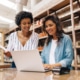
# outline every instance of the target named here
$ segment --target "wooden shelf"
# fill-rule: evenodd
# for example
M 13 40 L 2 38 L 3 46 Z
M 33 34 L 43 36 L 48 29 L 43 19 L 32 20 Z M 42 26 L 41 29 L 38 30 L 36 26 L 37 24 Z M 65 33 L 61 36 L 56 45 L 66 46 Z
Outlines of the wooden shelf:
M 42 25 L 36 26 L 34 24 L 34 27 L 31 27 L 30 31 L 34 29 L 36 29 L 42 27 Z
M 10 68 L 11 64 L 7 63 L 0 63 L 0 68 Z
M 69 4 L 69 0 L 60 0 L 60 1 L 55 1 L 53 0 L 52 2 L 49 3 L 49 7 L 47 7 L 48 4 L 45 5 L 46 8 L 45 9 L 40 8 L 40 9 L 36 9 L 36 11 L 35 12 L 33 11 L 33 14 L 35 19 L 39 19 L 45 16 L 47 16 L 47 10 L 50 10 L 50 12 L 56 11 L 56 10 L 61 9 L 63 7 Z M 37 11 L 39 12 L 37 13 Z M 41 9 L 41 10 L 40 9 Z M 39 10 L 39 11 L 38 10 Z M 51 14 L 51 13 L 50 13 Z
M 71 12 L 70 11 L 61 15 L 58 15 L 58 16 L 62 21 L 67 19 L 70 18 Z M 74 14 L 80 12 L 80 8 L 78 8 L 73 11 Z
M 8 31 L 4 34 L 6 35 L 7 34 L 11 34 L 10 33 L 15 31 L 18 27 L 17 25 L 16 27 L 12 28 Z
M 77 64 L 77 67 L 80 68 L 80 64 Z M 75 67 L 75 65 L 72 65 L 72 67 Z
M 38 47 L 38 51 L 41 52 L 43 49 L 43 47 Z
M 72 32 L 72 26 L 68 26 L 68 28 L 63 28 L 63 30 L 67 33 Z M 75 27 L 75 31 L 78 30 L 80 30 L 80 25 L 76 26 Z
M 42 36 L 44 37 L 40 37 L 39 39 L 43 39 L 49 37 L 47 36 Z
M 71 13 L 69 10 L 68 12 L 57 16 L 63 21 L 66 21 L 64 20 L 69 19 L 70 21 L 69 17 L 70 19 L 71 15 L 70 17 Z M 80 8 L 78 8 L 73 11 L 74 14 L 80 12 Z M 34 29 L 42 27 L 42 25 L 38 25 L 40 26 L 34 27 Z M 57 13 L 57 12 L 56 11 L 56 13 Z
M 80 48 L 80 46 L 76 46 L 76 48 Z
M 42 52 L 42 50 L 39 50 L 39 52 Z
M 34 7 L 36 8 L 35 13 L 34 10 L 32 10 L 34 16 L 34 19 L 40 19 L 46 16 L 47 16 L 47 10 L 49 10 L 50 15 L 53 12 L 54 12 L 66 6 L 69 5 L 70 2 L 70 0 L 59 0 L 59 1 L 54 1 L 54 0 L 45 5 L 45 7 L 44 6 L 39 8 L 39 7 L 37 8 L 37 6 Z M 47 6 L 49 4 L 49 7 Z M 72 0 L 75 1 L 75 0 Z M 47 7 L 45 8 L 45 7 Z
M 4 60 L 4 63 L 12 63 L 14 61 L 10 60 Z
M 3 62 L 4 56 L 4 52 L 0 47 L 0 62 Z M 0 45 L 2 45 L 3 47 L 4 43 L 4 34 L 2 33 L 0 33 L 0 37 L 1 35 L 0 40 Z
M 77 67 L 80 68 L 80 64 L 78 64 Z

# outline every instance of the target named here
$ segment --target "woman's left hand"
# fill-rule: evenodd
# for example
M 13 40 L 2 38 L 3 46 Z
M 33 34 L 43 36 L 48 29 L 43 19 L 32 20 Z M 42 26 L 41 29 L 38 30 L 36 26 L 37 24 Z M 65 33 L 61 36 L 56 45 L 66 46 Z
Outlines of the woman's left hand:
M 46 68 L 51 70 L 55 67 L 54 66 L 53 64 L 43 64 L 44 68 L 46 69 Z
M 55 63 L 57 64 L 43 64 L 44 68 L 50 69 L 51 70 L 56 67 L 61 67 L 63 66 L 59 63 Z

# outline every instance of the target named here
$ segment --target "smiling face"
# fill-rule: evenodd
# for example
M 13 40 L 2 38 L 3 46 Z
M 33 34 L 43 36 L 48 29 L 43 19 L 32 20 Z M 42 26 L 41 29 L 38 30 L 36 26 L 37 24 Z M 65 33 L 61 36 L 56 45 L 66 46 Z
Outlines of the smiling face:
M 56 24 L 51 20 L 47 20 L 45 23 L 45 29 L 49 35 L 54 36 L 56 35 L 56 30 L 57 32 L 56 28 Z
M 31 21 L 31 19 L 29 18 L 25 18 L 21 20 L 21 22 L 20 26 L 22 31 L 28 33 L 32 24 Z

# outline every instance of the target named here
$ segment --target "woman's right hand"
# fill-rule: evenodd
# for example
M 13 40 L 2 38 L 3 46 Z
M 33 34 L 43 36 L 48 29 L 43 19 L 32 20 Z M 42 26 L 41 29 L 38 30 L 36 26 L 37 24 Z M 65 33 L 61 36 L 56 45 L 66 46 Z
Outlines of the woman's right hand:
M 50 64 L 43 64 L 44 69 L 49 69 L 50 68 Z
M 4 53 L 7 57 L 11 57 L 11 52 L 8 51 Z

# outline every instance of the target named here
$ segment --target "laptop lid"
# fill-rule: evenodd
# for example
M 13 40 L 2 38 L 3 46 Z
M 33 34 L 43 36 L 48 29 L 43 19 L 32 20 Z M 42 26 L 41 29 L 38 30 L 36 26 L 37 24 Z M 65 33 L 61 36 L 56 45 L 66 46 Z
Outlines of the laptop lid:
M 38 50 L 36 49 L 37 50 L 33 50 L 19 51 L 14 51 L 10 52 L 12 53 L 12 56 L 18 71 L 36 71 L 45 72 L 42 62 L 40 55 Z

